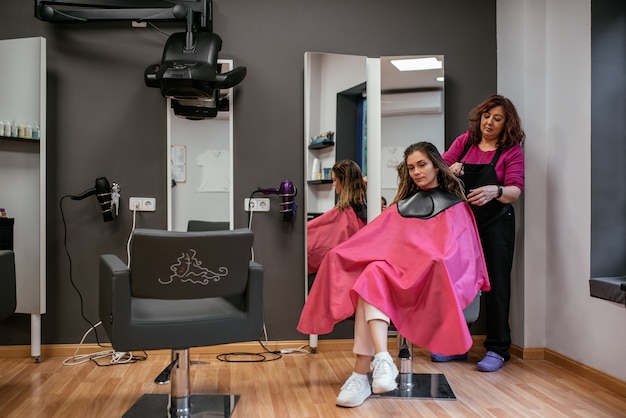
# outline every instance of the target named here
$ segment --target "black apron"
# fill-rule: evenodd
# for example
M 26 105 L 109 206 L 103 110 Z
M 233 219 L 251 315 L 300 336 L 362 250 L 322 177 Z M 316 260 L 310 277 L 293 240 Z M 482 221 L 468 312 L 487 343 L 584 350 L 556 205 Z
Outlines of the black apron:
M 463 163 L 463 175 L 459 177 L 464 182 L 466 196 L 472 188 L 473 189 L 486 185 L 499 184 L 497 177 L 495 166 L 501 154 L 501 150 L 498 148 L 490 164 L 471 164 Z M 511 205 L 502 203 L 496 199 L 492 199 L 491 201 L 482 206 L 470 204 L 470 208 L 474 214 L 479 229 L 485 228 L 508 211 Z M 471 146 L 468 142 L 459 158 L 460 162 Z

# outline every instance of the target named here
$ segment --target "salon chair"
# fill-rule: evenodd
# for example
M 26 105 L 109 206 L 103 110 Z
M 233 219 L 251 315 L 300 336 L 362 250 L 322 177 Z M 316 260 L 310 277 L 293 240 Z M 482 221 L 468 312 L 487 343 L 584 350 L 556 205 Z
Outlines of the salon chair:
M 14 252 L 11 250 L 0 250 L 0 321 L 3 321 L 15 313 L 16 307 L 16 280 L 14 256 Z
M 198 231 L 206 231 L 229 230 L 230 228 L 230 223 L 221 221 L 212 221 L 192 220 L 188 220 L 187 232 Z
M 101 255 L 99 266 L 99 311 L 103 326 L 115 352 L 170 349 L 172 361 L 156 379 L 155 383 L 172 383 L 169 395 L 144 394 L 126 413 L 124 417 L 166 417 L 229 416 L 238 401 L 239 395 L 190 395 L 189 348 L 255 340 L 261 335 L 263 323 L 263 266 L 250 260 L 253 235 L 250 229 L 197 232 L 179 232 L 145 229 L 136 229 L 132 237 L 129 267 L 113 254 Z

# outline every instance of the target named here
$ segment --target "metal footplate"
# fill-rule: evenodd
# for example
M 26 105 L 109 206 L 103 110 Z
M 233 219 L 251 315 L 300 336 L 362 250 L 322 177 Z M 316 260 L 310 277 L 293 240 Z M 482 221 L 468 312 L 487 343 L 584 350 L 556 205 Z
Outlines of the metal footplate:
M 372 394 L 372 397 L 391 398 L 439 399 L 447 399 L 454 400 L 456 398 L 446 378 L 443 374 L 420 374 L 412 373 L 413 344 L 411 343 L 398 333 L 398 353 L 399 365 L 398 386 L 395 390 L 381 394 Z

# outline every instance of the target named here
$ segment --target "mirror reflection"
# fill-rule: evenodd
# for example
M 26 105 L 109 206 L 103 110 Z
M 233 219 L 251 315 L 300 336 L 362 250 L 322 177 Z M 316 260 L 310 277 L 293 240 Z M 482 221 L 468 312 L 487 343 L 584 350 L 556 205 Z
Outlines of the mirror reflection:
M 349 159 L 356 161 L 363 170 L 363 154 L 357 155 L 357 140 L 363 142 L 365 121 L 364 113 L 366 80 L 366 57 L 361 56 L 307 52 L 305 58 L 305 176 L 307 180 L 305 209 L 309 219 L 331 209 L 335 204 L 335 194 L 330 176 L 330 172 L 334 163 L 340 160 Z
M 403 150 L 414 142 L 425 141 L 433 143 L 442 154 L 445 150 L 444 81 L 444 60 L 442 55 L 428 56 L 388 56 L 380 58 L 381 114 L 381 147 L 379 151 L 381 160 L 381 176 L 380 180 L 381 196 L 391 203 L 397 193 L 397 166 L 403 159 Z M 378 151 L 370 149 L 370 153 Z
M 187 231 L 189 227 L 193 229 L 227 229 L 232 228 L 234 217 L 232 199 L 233 194 L 232 177 L 233 110 L 232 89 L 221 91 L 221 95 L 228 104 L 228 111 L 219 111 L 217 117 L 212 119 L 196 120 L 183 119 L 175 116 L 169 98 L 167 107 L 168 141 L 168 154 L 170 165 L 168 176 L 168 229 L 175 231 Z M 221 72 L 229 71 L 233 66 L 232 60 L 219 59 L 218 63 L 222 65 Z

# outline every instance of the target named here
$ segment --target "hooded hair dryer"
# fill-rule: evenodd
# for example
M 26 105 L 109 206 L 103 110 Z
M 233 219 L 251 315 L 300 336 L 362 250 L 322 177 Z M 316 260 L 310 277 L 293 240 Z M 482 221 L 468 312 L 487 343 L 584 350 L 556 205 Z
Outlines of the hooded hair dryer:
M 106 177 L 100 177 L 95 180 L 95 186 L 77 195 L 70 196 L 72 200 L 81 200 L 93 195 L 95 194 L 100 205 L 104 222 L 108 222 L 114 220 L 114 215 L 112 207 L 112 189 Z
M 279 188 L 259 188 L 258 191 L 267 195 L 271 194 L 280 196 L 282 199 L 280 212 L 283 213 L 283 222 L 293 222 L 295 219 L 297 207 L 297 203 L 294 198 L 297 193 L 297 191 L 291 180 L 283 180 L 281 183 Z

